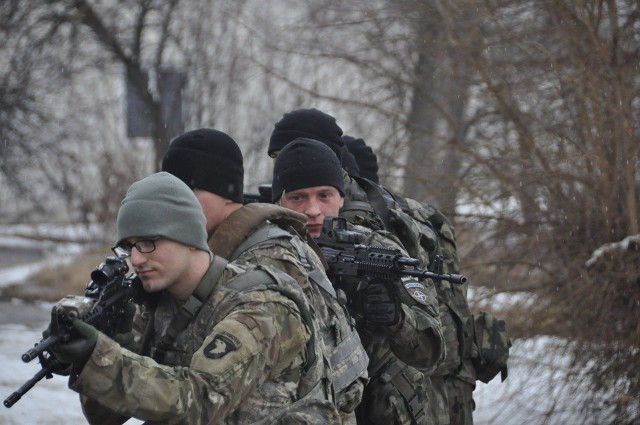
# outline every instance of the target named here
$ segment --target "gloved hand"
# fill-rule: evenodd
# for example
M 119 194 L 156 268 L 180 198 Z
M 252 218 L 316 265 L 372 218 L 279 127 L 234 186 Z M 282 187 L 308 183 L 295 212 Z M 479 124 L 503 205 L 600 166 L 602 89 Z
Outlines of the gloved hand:
M 362 302 L 363 316 L 368 323 L 387 326 L 397 325 L 400 319 L 401 311 L 400 299 L 398 294 L 393 286 L 382 281 L 371 281 L 362 294 Z
M 79 319 L 74 319 L 72 325 L 77 332 L 77 335 L 67 343 L 61 343 L 54 345 L 50 350 L 61 363 L 73 364 L 74 369 L 80 371 L 84 366 L 90 357 L 95 347 L 99 332 L 92 326 Z
M 122 347 L 130 351 L 136 352 L 135 333 L 132 331 L 133 327 L 133 321 L 136 311 L 136 306 L 133 302 L 126 304 L 124 313 L 119 322 L 119 328 L 113 339 Z
M 55 367 L 53 368 L 52 373 L 63 376 L 67 376 L 71 374 L 72 365 L 63 363 L 58 360 Z M 45 340 L 51 335 L 51 322 L 47 327 L 42 333 L 42 339 Z M 45 354 L 45 358 L 50 361 L 54 359 Z M 53 365 L 53 363 L 49 363 L 49 366 Z

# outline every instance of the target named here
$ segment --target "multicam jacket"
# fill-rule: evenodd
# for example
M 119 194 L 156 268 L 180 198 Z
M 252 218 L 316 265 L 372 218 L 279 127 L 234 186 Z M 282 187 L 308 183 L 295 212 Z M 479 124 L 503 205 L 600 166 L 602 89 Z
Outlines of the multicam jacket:
M 341 423 L 325 384 L 331 382 L 322 359 L 322 345 L 316 337 L 317 329 L 304 294 L 293 279 L 280 271 L 269 267 L 257 268 L 223 262 L 221 267 L 215 260 L 200 284 L 213 288 L 194 318 L 175 336 L 175 341 L 164 357 L 167 364 L 162 364 L 149 357 L 133 353 L 100 333 L 91 357 L 80 374 L 70 378 L 70 387 L 82 394 L 83 411 L 91 424 L 122 423 L 130 416 L 144 420 L 149 424 L 194 424 L 295 423 Z M 164 293 L 157 303 L 152 315 L 133 321 L 152 324 L 151 348 L 156 346 L 181 305 Z
M 318 320 L 318 324 L 326 350 L 325 353 L 332 370 L 333 389 L 336 395 L 336 403 L 345 423 L 355 423 L 355 417 L 352 413 L 361 400 L 364 386 L 368 381 L 367 367 L 368 359 L 353 321 L 345 307 L 339 303 L 334 290 L 324 271 L 324 265 L 316 251 L 299 236 L 297 232 L 304 233 L 305 216 L 279 206 L 268 204 L 252 203 L 241 208 L 230 215 L 209 240 L 210 247 L 213 252 L 231 260 L 243 261 L 255 265 L 268 265 L 283 271 L 294 278 L 302 288 L 307 296 L 314 315 Z
M 394 282 L 400 295 L 403 319 L 402 328 L 396 333 L 391 333 L 385 327 L 362 324 L 358 328 L 364 345 L 370 358 L 369 369 L 371 380 L 365 392 L 365 400 L 358 410 L 358 422 L 372 424 L 398 423 L 403 424 L 426 424 L 426 408 L 425 387 L 428 383 L 428 378 L 444 357 L 444 343 L 438 316 L 437 299 L 433 281 L 419 281 L 412 277 L 407 277 Z M 403 255 L 407 254 L 394 236 L 384 231 L 373 231 L 362 226 L 353 226 L 349 228 L 365 235 L 364 244 L 399 250 Z
M 352 222 L 374 228 L 385 229 L 396 235 L 411 256 L 419 259 L 423 268 L 431 265 L 436 255 L 443 255 L 443 273 L 459 273 L 459 264 L 453 227 L 446 217 L 434 207 L 408 198 L 399 197 L 380 187 L 373 191 L 365 187 L 367 182 L 359 182 L 346 175 L 345 180 L 348 185 L 348 200 L 345 204 L 344 213 Z M 449 424 L 449 411 L 467 409 L 467 407 L 449 405 L 448 399 L 471 400 L 471 392 L 475 386 L 475 374 L 470 358 L 474 356 L 473 337 L 470 312 L 467 300 L 467 285 L 453 285 L 445 281 L 439 281 L 436 285 L 439 312 L 446 346 L 446 356 L 433 375 L 433 384 L 426 387 L 430 397 L 430 423 L 441 424 Z M 460 382 L 453 385 L 448 385 L 455 380 Z

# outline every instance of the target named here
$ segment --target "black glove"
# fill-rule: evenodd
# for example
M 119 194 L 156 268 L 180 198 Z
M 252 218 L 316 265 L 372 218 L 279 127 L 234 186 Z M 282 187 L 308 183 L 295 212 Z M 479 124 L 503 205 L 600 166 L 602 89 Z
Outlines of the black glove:
M 125 307 L 124 313 L 120 320 L 117 332 L 113 338 L 120 346 L 132 352 L 136 352 L 136 348 L 135 335 L 133 331 L 133 321 L 136 311 L 136 305 L 130 301 Z
M 54 357 L 50 357 L 46 352 L 41 355 L 44 356 L 44 361 L 42 364 L 44 368 L 45 363 L 46 365 L 52 367 L 51 372 L 58 375 L 65 376 L 70 375 L 72 369 L 72 365 L 63 363 Z M 42 339 L 45 340 L 51 335 L 51 322 L 47 327 L 42 333 Z
M 399 295 L 392 284 L 381 281 L 373 281 L 362 291 L 362 304 L 363 316 L 368 323 L 387 326 L 391 326 L 396 324 L 400 321 L 401 308 Z
M 56 344 L 50 350 L 61 363 L 72 364 L 75 371 L 81 371 L 84 366 L 90 357 L 95 347 L 99 332 L 92 326 L 79 319 L 74 319 L 72 323 L 73 327 L 77 331 L 69 342 Z

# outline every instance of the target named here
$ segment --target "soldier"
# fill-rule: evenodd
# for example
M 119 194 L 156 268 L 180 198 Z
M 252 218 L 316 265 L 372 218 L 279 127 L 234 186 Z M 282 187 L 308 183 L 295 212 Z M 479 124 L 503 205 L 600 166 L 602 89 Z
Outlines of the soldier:
M 336 395 L 336 403 L 344 423 L 355 424 L 354 411 L 361 399 L 367 379 L 368 358 L 348 311 L 336 300 L 336 294 L 326 276 L 323 263 L 317 253 L 305 243 L 298 233 L 305 234 L 306 216 L 275 205 L 255 203 L 242 206 L 243 188 L 243 161 L 241 152 L 235 141 L 223 132 L 211 129 L 200 129 L 185 133 L 173 140 L 163 160 L 162 169 L 178 177 L 192 189 L 200 202 L 207 218 L 208 244 L 213 253 L 231 261 L 243 261 L 251 264 L 275 267 L 295 278 L 306 294 L 318 323 L 325 347 L 325 353 L 333 372 L 333 389 Z
M 312 314 L 303 292 L 291 277 L 272 267 L 249 267 L 241 262 L 230 263 L 210 252 L 207 245 L 206 220 L 198 201 L 188 186 L 170 174 L 161 171 L 137 182 L 129 188 L 118 212 L 116 253 L 126 253 L 146 292 L 156 295 L 152 308 L 135 318 L 134 323 L 144 325 L 142 340 L 130 346 L 135 352 L 125 348 L 79 319 L 72 321 L 78 337 L 52 347 L 53 354 L 64 363 L 71 364 L 69 386 L 81 394 L 84 413 L 90 423 L 103 424 L 124 423 L 129 416 L 153 423 L 214 424 L 230 423 L 339 423 L 339 416 L 323 385 L 325 371 Z
M 321 141 L 337 153 L 345 170 L 345 202 L 339 213 L 353 223 L 373 229 L 386 230 L 397 236 L 410 256 L 420 259 L 423 268 L 438 266 L 436 255 L 443 258 L 442 271 L 446 273 L 458 273 L 459 267 L 454 230 L 449 220 L 433 206 L 394 194 L 376 183 L 370 172 L 377 170 L 377 161 L 373 152 L 362 148 L 365 142 L 349 141 L 349 136 L 343 137 L 343 131 L 337 124 L 335 118 L 316 109 L 298 109 L 285 114 L 275 125 L 269 142 L 268 155 L 276 158 L 279 150 L 297 137 L 309 137 Z M 429 422 L 443 425 L 450 424 L 472 425 L 472 412 L 475 406 L 472 396 L 477 372 L 474 365 L 478 363 L 478 351 L 474 338 L 472 318 L 466 297 L 467 285 L 453 285 L 443 281 L 437 283 L 442 326 L 446 342 L 446 356 L 431 379 L 433 384 L 427 386 L 429 393 Z M 354 159 L 359 168 L 357 174 L 349 173 L 347 164 L 352 163 Z M 355 158 L 343 153 L 345 144 Z
M 429 407 L 433 423 L 441 425 L 472 425 L 475 405 L 473 398 L 477 373 L 475 365 L 479 359 L 473 330 L 472 317 L 467 298 L 468 284 L 460 285 L 452 285 L 445 281 L 439 281 L 436 286 L 438 294 L 440 318 L 446 343 L 446 357 L 431 378 L 430 397 L 431 403 Z M 438 233 L 437 242 L 425 257 L 419 243 L 407 243 L 411 246 L 417 246 L 413 255 L 422 256 L 423 261 L 435 255 L 441 255 L 443 259 L 443 273 L 459 273 L 459 263 L 454 229 L 449 220 L 433 206 L 394 194 L 385 188 L 380 188 L 390 208 L 400 209 L 419 222 L 427 224 Z M 342 135 L 345 144 L 354 156 L 359 167 L 360 176 L 378 184 L 378 168 L 376 155 L 364 140 Z M 411 233 L 405 233 L 405 237 L 411 237 Z M 352 214 L 358 209 L 356 205 Z M 430 228 L 426 232 L 433 233 Z
M 362 319 L 358 324 L 358 329 L 370 359 L 369 370 L 371 381 L 366 388 L 362 404 L 357 409 L 358 423 L 375 424 L 426 424 L 423 371 L 428 374 L 436 367 L 442 356 L 442 336 L 437 315 L 437 306 L 432 284 L 427 288 L 413 278 L 391 282 L 397 290 L 391 292 L 385 282 L 372 282 L 363 294 L 362 302 L 352 304 L 356 310 L 353 314 Z M 341 164 L 334 152 L 322 143 L 314 140 L 299 138 L 282 148 L 276 158 L 272 184 L 273 201 L 308 216 L 307 228 L 311 237 L 319 237 L 324 217 L 337 216 L 344 202 L 344 179 Z M 385 247 L 400 248 L 387 232 L 375 232 L 355 225 L 352 229 L 364 233 L 368 244 Z M 405 287 L 420 287 L 419 296 L 413 298 Z M 350 288 L 340 288 L 350 293 Z
M 377 158 L 371 147 L 366 144 L 362 138 L 355 138 L 351 136 L 343 134 L 341 138 L 343 142 L 349 151 L 354 157 L 359 170 L 359 176 L 367 179 L 377 184 L 379 183 Z

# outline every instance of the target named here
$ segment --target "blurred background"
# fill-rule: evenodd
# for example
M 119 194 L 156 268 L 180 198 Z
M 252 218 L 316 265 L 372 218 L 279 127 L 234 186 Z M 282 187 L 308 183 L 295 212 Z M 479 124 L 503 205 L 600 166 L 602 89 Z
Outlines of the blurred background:
M 69 293 L 81 293 L 92 268 L 99 264 L 113 242 L 115 214 L 129 184 L 157 170 L 171 138 L 185 131 L 207 126 L 227 132 L 238 142 L 245 156 L 245 191 L 257 193 L 258 184 L 270 182 L 272 162 L 266 151 L 273 126 L 285 113 L 298 108 L 316 108 L 333 115 L 346 134 L 364 139 L 377 153 L 381 183 L 404 195 L 436 205 L 455 223 L 462 272 L 471 279 L 470 301 L 473 311 L 488 310 L 505 320 L 513 340 L 512 361 L 528 359 L 519 366 L 521 373 L 496 386 L 510 391 L 476 400 L 489 415 L 486 423 L 516 423 L 507 411 L 529 405 L 528 423 L 640 423 L 640 4 L 635 0 L 424 0 L 312 1 L 202 0 L 3 0 L 0 4 L 0 226 L 5 278 L 21 264 L 47 259 L 23 277 L 0 284 L 0 299 L 5 304 L 54 301 Z M 508 399 L 525 393 L 527 401 Z M 571 408 L 558 401 L 571 399 Z

